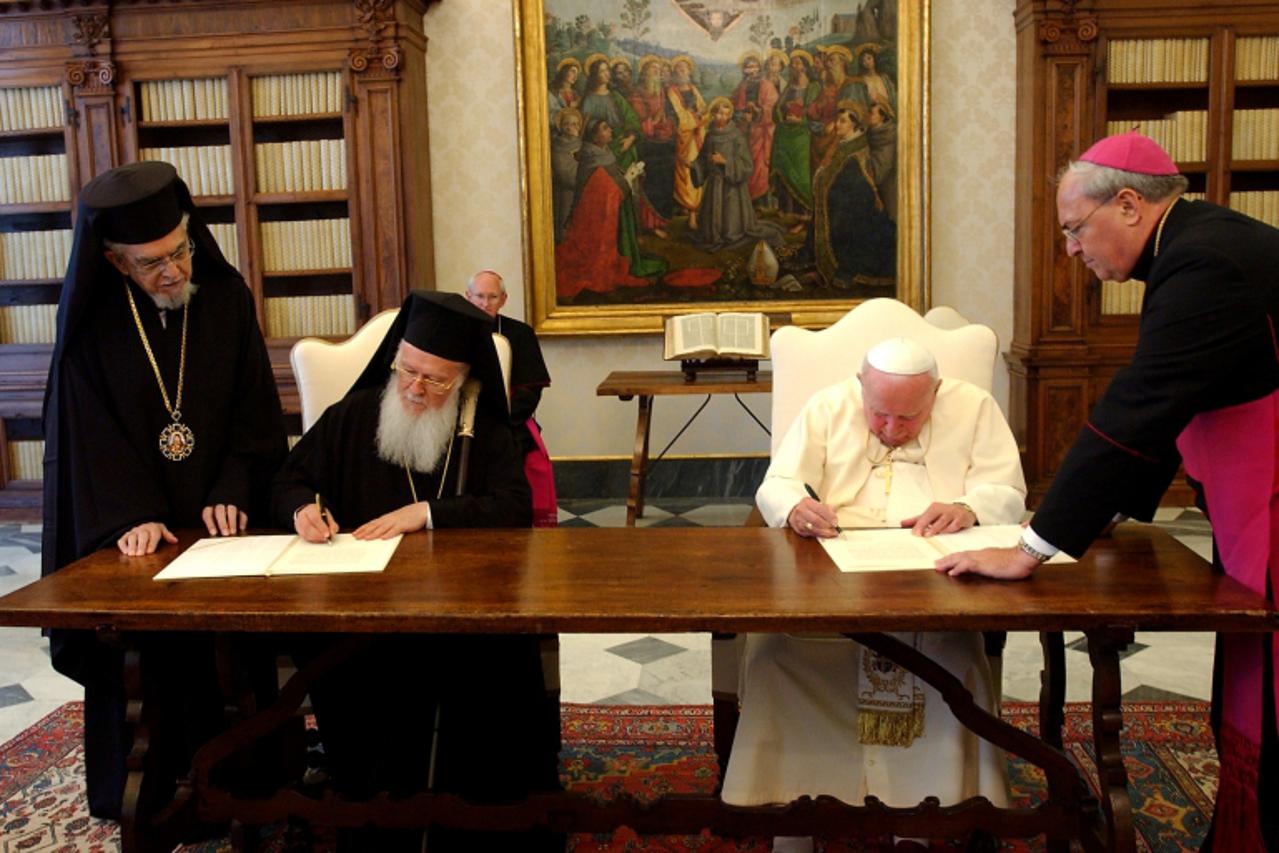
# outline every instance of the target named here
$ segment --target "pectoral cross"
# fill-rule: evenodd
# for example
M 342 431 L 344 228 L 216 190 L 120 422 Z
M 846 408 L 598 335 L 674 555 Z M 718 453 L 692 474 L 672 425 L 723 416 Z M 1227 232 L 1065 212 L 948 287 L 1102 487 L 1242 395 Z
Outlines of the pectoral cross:
M 883 461 L 875 465 L 875 475 L 883 479 L 885 483 L 884 491 L 885 496 L 889 496 L 891 492 L 893 473 L 892 465 L 894 460 L 893 459 L 896 447 L 889 449 Z

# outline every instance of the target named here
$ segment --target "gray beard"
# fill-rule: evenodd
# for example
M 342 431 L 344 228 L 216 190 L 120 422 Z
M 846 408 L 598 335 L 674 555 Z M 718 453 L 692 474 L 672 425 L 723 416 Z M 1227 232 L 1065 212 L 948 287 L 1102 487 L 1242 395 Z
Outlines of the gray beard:
M 193 281 L 189 280 L 180 292 L 172 296 L 164 296 L 156 294 L 148 294 L 157 307 L 163 310 L 176 310 L 186 306 L 199 287 Z
M 425 410 L 418 414 L 412 414 L 406 411 L 399 398 L 397 377 L 392 374 L 382 394 L 376 440 L 378 456 L 388 463 L 424 473 L 434 472 L 448 448 L 456 426 L 460 400 L 459 387 L 453 390 L 446 402 L 438 408 Z

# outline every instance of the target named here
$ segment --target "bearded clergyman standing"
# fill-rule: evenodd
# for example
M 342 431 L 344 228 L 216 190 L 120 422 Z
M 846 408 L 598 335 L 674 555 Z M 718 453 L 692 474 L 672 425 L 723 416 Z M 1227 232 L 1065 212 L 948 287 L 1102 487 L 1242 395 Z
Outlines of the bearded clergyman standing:
M 224 257 L 173 166 L 162 162 L 140 162 L 109 170 L 91 180 L 80 193 L 74 242 L 58 308 L 58 327 L 44 403 L 44 498 L 42 572 L 46 575 L 102 547 L 116 547 L 127 559 L 172 547 L 177 529 L 195 528 L 211 536 L 234 535 L 265 521 L 265 499 L 273 473 L 287 451 L 283 415 L 252 295 L 241 276 Z M 176 778 L 186 773 L 195 746 L 224 727 L 224 703 L 209 636 L 167 634 L 139 639 L 141 679 L 153 720 L 137 817 L 141 822 L 170 797 Z M 59 630 L 50 635 L 53 667 L 84 685 L 87 791 L 91 816 L 110 819 L 120 818 L 132 732 L 126 718 L 122 648 L 100 641 L 92 632 Z M 263 694 L 270 694 L 274 678 L 273 655 L 256 656 Z

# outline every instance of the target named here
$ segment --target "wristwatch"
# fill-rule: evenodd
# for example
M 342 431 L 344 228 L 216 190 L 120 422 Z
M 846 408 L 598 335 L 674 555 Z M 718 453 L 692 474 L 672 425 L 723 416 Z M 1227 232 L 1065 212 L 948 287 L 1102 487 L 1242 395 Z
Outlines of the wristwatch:
M 1024 553 L 1033 558 L 1039 563 L 1044 563 L 1050 559 L 1051 555 L 1046 554 L 1038 550 L 1029 544 L 1024 538 L 1020 538 L 1017 544 L 1017 548 Z

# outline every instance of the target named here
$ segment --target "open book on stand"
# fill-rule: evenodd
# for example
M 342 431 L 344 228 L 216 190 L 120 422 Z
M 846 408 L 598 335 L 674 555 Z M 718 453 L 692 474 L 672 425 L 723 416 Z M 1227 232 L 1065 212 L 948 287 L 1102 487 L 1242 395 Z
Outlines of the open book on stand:
M 765 359 L 769 357 L 769 326 L 767 317 L 762 313 L 727 312 L 719 314 L 705 312 L 670 317 L 665 320 L 664 360 L 722 358 Z
M 693 381 L 698 370 L 746 370 L 748 380 L 754 380 L 759 360 L 769 358 L 769 320 L 762 312 L 731 312 L 719 313 L 703 312 L 666 318 L 665 325 L 664 360 L 679 359 L 687 381 Z

